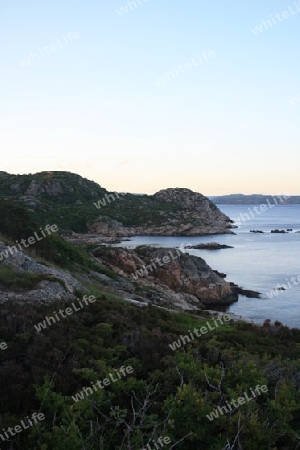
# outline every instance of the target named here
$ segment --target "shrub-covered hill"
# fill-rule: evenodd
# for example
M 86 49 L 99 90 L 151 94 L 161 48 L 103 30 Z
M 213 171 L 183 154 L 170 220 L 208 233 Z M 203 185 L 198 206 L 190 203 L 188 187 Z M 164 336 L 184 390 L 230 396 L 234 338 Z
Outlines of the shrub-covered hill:
M 110 291 L 118 296 L 146 303 L 150 302 L 173 309 L 203 309 L 204 305 L 229 304 L 237 300 L 237 293 L 230 283 L 221 278 L 200 258 L 185 254 L 179 250 L 173 254 L 171 249 L 156 249 L 145 246 L 135 250 L 108 247 L 103 245 L 73 243 L 65 240 L 58 232 L 49 235 L 33 244 L 18 248 L 17 242 L 26 242 L 39 231 L 39 227 L 22 207 L 7 200 L 0 200 L 0 214 L 2 218 L 0 222 L 0 304 L 13 299 L 22 302 L 45 303 L 51 302 L 55 299 L 70 300 L 79 293 L 85 293 L 85 285 L 102 290 L 108 286 Z M 163 268 L 158 267 L 146 277 L 142 268 L 154 262 L 162 260 L 167 257 L 168 264 Z M 193 280 L 189 285 L 185 284 L 187 278 Z
M 153 449 L 160 438 L 168 438 L 169 443 L 162 448 L 181 450 L 207 449 L 282 450 L 300 448 L 300 330 L 291 330 L 279 324 L 260 327 L 250 324 L 228 322 L 218 325 L 202 311 L 191 313 L 172 312 L 157 306 L 133 306 L 122 299 L 115 287 L 134 290 L 124 278 L 105 266 L 104 251 L 99 247 L 96 252 L 97 259 L 84 247 L 66 242 L 58 233 L 47 237 L 25 251 L 35 257 L 43 258 L 43 263 L 51 268 L 54 264 L 69 271 L 82 282 L 87 292 L 96 296 L 94 302 L 63 316 L 57 315 L 83 300 L 84 292 L 78 292 L 76 302 L 56 301 L 47 306 L 30 302 L 5 301 L 0 310 L 0 446 L 2 450 L 130 450 Z M 58 222 L 66 229 L 80 228 L 81 213 L 87 212 L 91 196 L 73 204 L 80 190 L 73 197 L 71 185 L 68 202 L 59 199 L 64 193 L 33 195 L 36 203 L 30 206 L 22 187 L 9 184 L 10 175 L 0 172 L 2 198 L 0 202 L 0 239 L 11 245 L 17 240 L 32 236 L 39 226 Z M 37 283 L 47 281 L 44 276 L 14 272 L 3 260 L 0 264 L 0 285 L 9 290 L 13 287 L 22 290 L 34 288 Z M 177 201 L 190 200 L 183 211 L 192 210 L 195 196 L 180 190 L 167 190 L 150 197 L 156 215 L 164 208 L 179 208 Z M 44 419 L 35 425 L 11 434 L 26 417 L 38 412 L 44 414 Z M 267 391 L 229 409 L 229 404 L 246 395 L 251 396 L 257 385 L 267 387 Z M 128 216 L 121 199 L 117 208 L 117 200 L 110 206 L 131 221 L 141 204 Z M 133 368 L 127 375 L 118 377 L 122 367 Z M 142 297 L 150 288 L 136 284 Z M 32 179 L 24 188 L 27 193 L 35 184 Z M 202 333 L 195 339 L 195 328 Z M 205 201 L 205 208 L 210 208 L 210 204 Z M 107 383 L 112 375 L 115 381 Z M 102 387 L 94 389 L 99 381 Z M 95 189 L 95 202 L 99 192 Z M 61 185 L 66 187 L 64 176 Z
M 299 447 L 300 427 L 300 330 L 293 330 L 280 326 L 259 327 L 244 323 L 228 323 L 215 327 L 212 319 L 181 313 L 171 313 L 155 307 L 139 308 L 100 295 L 95 302 L 38 333 L 34 326 L 68 304 L 57 303 L 47 307 L 20 306 L 6 303 L 0 313 L 0 335 L 7 345 L 7 350 L 0 350 L 0 410 L 1 428 L 6 430 L 19 424 L 23 417 L 42 412 L 46 418 L 38 424 L 10 438 L 9 442 L 1 442 L 1 449 L 26 450 L 101 450 L 136 450 L 154 448 L 153 440 L 157 441 L 160 436 L 169 438 L 171 443 L 163 448 L 183 450 L 208 449 L 241 449 L 246 450 L 295 449 Z M 249 397 L 257 385 L 267 385 L 267 392 L 210 420 L 210 413 L 227 405 L 247 393 Z M 196 329 L 207 326 L 207 320 L 213 329 L 173 351 L 169 345 Z M 102 384 L 102 388 L 86 390 L 80 401 L 77 394 L 107 378 L 114 374 L 114 382 Z M 131 366 L 134 371 L 118 379 L 116 373 L 123 366 Z
M 72 245 L 62 238 L 58 232 L 50 235 L 46 238 L 36 242 L 33 246 L 29 246 L 28 249 L 23 248 L 23 250 L 30 254 L 44 259 L 51 263 L 57 264 L 61 267 L 75 270 L 82 269 L 95 269 L 96 265 L 80 247 Z M 34 235 L 35 232 L 39 232 L 39 225 L 54 224 L 50 220 L 38 223 L 32 215 L 16 202 L 6 199 L 7 200 L 0 199 L 0 236 L 11 246 L 16 245 L 16 241 L 20 241 Z
M 20 202 L 37 222 L 41 223 L 50 221 L 66 231 L 87 232 L 95 221 L 99 222 L 116 221 L 117 228 L 124 227 L 136 229 L 140 227 L 167 234 L 193 233 L 198 234 L 206 230 L 214 232 L 228 232 L 226 225 L 230 222 L 229 218 L 219 211 L 217 207 L 208 199 L 199 193 L 195 193 L 187 189 L 167 189 L 152 195 L 115 194 L 110 192 L 93 182 L 73 173 L 53 171 L 26 175 L 11 175 L 0 171 L 0 198 Z M 158 229 L 167 225 L 166 229 Z
M 84 178 L 72 173 L 55 171 L 56 172 L 43 172 L 35 174 L 21 175 L 0 174 L 0 198 L 12 200 L 21 204 L 37 222 L 42 223 L 51 221 L 66 230 L 71 229 L 75 231 L 86 231 L 87 222 L 97 217 L 97 210 L 93 204 L 98 198 L 102 198 L 108 192 L 97 184 Z

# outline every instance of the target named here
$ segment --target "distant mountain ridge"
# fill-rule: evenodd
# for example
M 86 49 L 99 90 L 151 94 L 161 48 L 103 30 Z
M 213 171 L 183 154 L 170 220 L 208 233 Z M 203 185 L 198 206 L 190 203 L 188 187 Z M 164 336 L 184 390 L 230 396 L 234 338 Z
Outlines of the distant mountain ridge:
M 276 198 L 279 204 L 285 205 L 290 204 L 300 204 L 300 194 L 299 196 L 277 195 L 273 195 L 253 194 L 249 195 L 245 194 L 228 194 L 230 195 L 216 196 L 209 196 L 208 198 L 215 204 L 248 204 L 253 205 L 266 203 L 268 199 L 270 202 L 274 198 Z
M 229 217 L 224 214 L 206 197 L 189 189 L 179 188 L 171 188 L 162 190 L 153 195 L 136 195 L 128 193 L 122 193 L 110 192 L 96 183 L 73 173 L 54 171 L 49 171 L 34 174 L 22 175 L 12 175 L 0 171 L 0 199 L 15 202 L 26 209 L 36 222 L 43 224 L 50 221 L 58 225 L 61 231 L 73 231 L 81 233 L 92 232 L 106 236 L 129 236 L 140 234 L 190 236 L 194 235 L 231 233 L 232 222 Z

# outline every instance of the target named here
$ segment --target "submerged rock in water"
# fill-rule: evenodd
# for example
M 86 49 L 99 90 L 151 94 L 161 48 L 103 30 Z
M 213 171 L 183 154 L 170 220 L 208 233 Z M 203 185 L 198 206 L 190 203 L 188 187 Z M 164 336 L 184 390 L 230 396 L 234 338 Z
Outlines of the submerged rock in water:
M 235 248 L 234 247 L 223 244 L 220 244 L 216 242 L 213 242 L 209 243 L 202 243 L 192 246 L 189 245 L 183 248 L 190 249 L 200 249 L 215 250 L 231 248 Z

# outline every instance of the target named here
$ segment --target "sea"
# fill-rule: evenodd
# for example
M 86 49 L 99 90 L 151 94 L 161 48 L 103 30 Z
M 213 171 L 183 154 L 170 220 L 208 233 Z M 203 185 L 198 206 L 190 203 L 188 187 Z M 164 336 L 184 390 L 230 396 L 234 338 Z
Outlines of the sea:
M 273 322 L 277 320 L 283 324 L 292 328 L 300 328 L 300 205 L 277 205 L 271 201 L 262 213 L 257 205 L 217 205 L 219 209 L 232 219 L 239 222 L 238 228 L 232 230 L 235 234 L 189 237 L 136 236 L 119 245 L 125 246 L 152 245 L 171 248 L 209 242 L 216 242 L 234 247 L 220 250 L 201 250 L 189 249 L 188 253 L 203 258 L 211 268 L 227 275 L 226 280 L 231 281 L 243 288 L 257 291 L 261 293 L 259 300 L 240 295 L 238 301 L 228 307 L 222 307 L 218 310 L 231 312 L 244 318 L 260 324 L 269 319 Z M 293 230 L 283 234 L 271 233 L 272 229 Z M 264 233 L 253 233 L 249 230 L 260 230 Z M 278 290 L 281 286 L 286 290 Z

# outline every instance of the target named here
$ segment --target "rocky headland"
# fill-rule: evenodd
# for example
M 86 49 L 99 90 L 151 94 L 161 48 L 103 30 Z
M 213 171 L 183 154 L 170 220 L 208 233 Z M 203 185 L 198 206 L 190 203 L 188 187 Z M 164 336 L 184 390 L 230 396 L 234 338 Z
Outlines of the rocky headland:
M 188 189 L 175 188 L 171 188 L 160 191 L 153 195 L 153 199 L 157 201 L 158 205 L 167 204 L 175 206 L 176 210 L 171 212 L 162 208 L 157 211 L 159 218 L 154 220 L 150 218 L 141 226 L 126 227 L 121 221 L 114 220 L 105 216 L 100 216 L 88 227 L 88 232 L 111 237 L 122 237 L 138 235 L 179 236 L 195 236 L 225 234 L 235 234 L 229 229 L 234 228 L 231 219 L 220 211 L 210 200 L 199 193 L 194 192 Z
M 177 249 L 142 246 L 132 249 L 101 245 L 92 251 L 90 256 L 103 270 L 90 270 L 80 276 L 80 281 L 68 272 L 38 262 L 33 258 L 20 251 L 16 254 L 10 256 L 0 263 L 1 278 L 0 283 L 0 302 L 15 301 L 19 303 L 50 304 L 54 301 L 59 300 L 66 302 L 75 300 L 86 291 L 84 282 L 101 288 L 108 286 L 110 291 L 119 297 L 145 304 L 151 304 L 172 309 L 195 310 L 200 310 L 213 305 L 228 305 L 238 300 L 236 289 L 231 283 L 227 282 L 210 268 L 203 259 L 188 254 Z M 0 252 L 5 252 L 8 247 L 0 240 Z M 14 276 L 13 284 L 7 281 Z
M 140 246 L 134 250 L 120 247 L 109 247 L 101 246 L 92 252 L 97 259 L 107 267 L 125 278 L 131 283 L 148 289 L 147 297 L 153 298 L 158 305 L 162 300 L 184 309 L 201 309 L 206 305 L 227 305 L 237 301 L 238 296 L 232 286 L 210 268 L 202 258 L 187 254 L 177 249 Z

